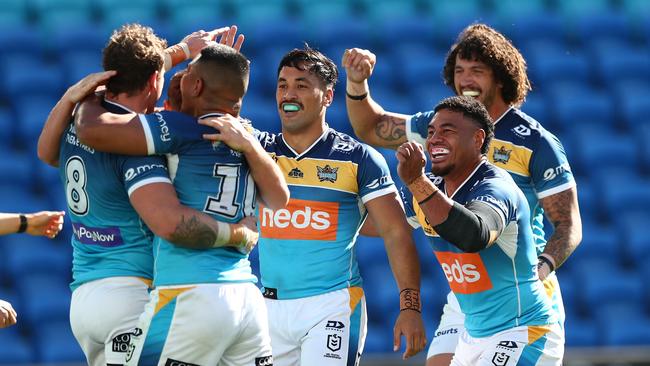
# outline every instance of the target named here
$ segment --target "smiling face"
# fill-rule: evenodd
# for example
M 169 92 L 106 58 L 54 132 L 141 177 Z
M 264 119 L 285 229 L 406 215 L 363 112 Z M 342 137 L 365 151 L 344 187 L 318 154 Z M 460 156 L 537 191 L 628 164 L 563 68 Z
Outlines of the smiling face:
M 433 174 L 443 177 L 449 175 L 462 175 L 470 171 L 482 157 L 481 147 L 485 138 L 485 133 L 478 124 L 464 116 L 463 112 L 458 112 L 447 109 L 441 109 L 434 116 L 428 127 L 428 136 L 426 142 L 426 149 L 430 157 Z
M 285 66 L 279 71 L 276 93 L 276 100 L 278 108 L 278 112 L 282 123 L 283 132 L 286 132 L 295 134 L 301 132 L 306 131 L 315 126 L 320 126 L 325 120 L 325 112 L 327 107 L 331 104 L 333 97 L 333 91 L 332 87 L 327 86 L 314 74 L 307 69 L 303 70 L 293 67 Z
M 496 81 L 493 70 L 487 65 L 480 61 L 463 59 L 457 54 L 454 70 L 454 85 L 457 95 L 463 95 L 473 97 L 478 100 L 489 110 L 496 101 L 503 99 L 501 92 L 502 86 Z

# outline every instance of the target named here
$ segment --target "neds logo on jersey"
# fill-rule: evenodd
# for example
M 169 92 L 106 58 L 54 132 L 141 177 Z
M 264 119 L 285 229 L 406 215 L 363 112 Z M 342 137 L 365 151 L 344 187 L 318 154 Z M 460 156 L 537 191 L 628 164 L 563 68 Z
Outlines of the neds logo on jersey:
M 475 253 L 434 252 L 437 258 L 449 283 L 451 290 L 456 293 L 465 294 L 470 294 L 488 290 L 493 287 L 484 264 L 479 254 Z
M 276 239 L 302 239 L 335 240 L 338 226 L 338 218 L 339 204 L 335 202 L 323 202 L 295 199 L 291 199 L 286 208 L 275 211 L 260 205 L 261 215 L 260 221 L 262 237 Z

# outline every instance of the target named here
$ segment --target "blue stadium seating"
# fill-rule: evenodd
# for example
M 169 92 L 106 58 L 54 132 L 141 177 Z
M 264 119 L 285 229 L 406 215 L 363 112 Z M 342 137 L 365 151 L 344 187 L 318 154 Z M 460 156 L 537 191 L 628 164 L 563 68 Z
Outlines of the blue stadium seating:
M 38 352 L 38 361 L 44 363 L 78 363 L 85 362 L 85 358 L 71 331 L 69 323 L 66 319 L 61 321 L 44 324 L 38 328 L 38 332 L 35 335 L 35 342 Z
M 452 91 L 441 82 L 443 57 L 461 29 L 476 21 L 486 22 L 503 31 L 525 55 L 534 89 L 522 108 L 563 141 L 577 179 L 583 226 L 583 243 L 558 271 L 567 310 L 566 330 L 567 346 L 615 346 L 647 344 L 650 337 L 650 287 L 645 282 L 650 276 L 650 267 L 645 265 L 650 246 L 645 228 L 650 219 L 650 102 L 650 2 L 645 0 L 509 0 L 437 2 L 417 0 L 335 0 L 316 4 L 307 0 L 125 0 L 4 0 L 0 9 L 0 69 L 5 75 L 0 93 L 0 152 L 6 157 L 0 161 L 0 212 L 27 212 L 66 207 L 57 171 L 36 161 L 35 144 L 48 112 L 66 88 L 90 72 L 101 71 L 101 51 L 111 32 L 127 20 L 148 24 L 172 44 L 194 30 L 237 24 L 247 38 L 242 51 L 252 59 L 250 87 L 242 111 L 261 130 L 279 131 L 280 126 L 275 99 L 276 69 L 281 56 L 304 40 L 322 50 L 339 65 L 343 49 L 354 46 L 369 48 L 378 55 L 378 62 L 370 83 L 374 97 L 387 110 L 406 114 L 429 109 Z M 19 312 L 19 325 L 0 331 L 0 364 L 85 362 L 71 333 L 67 318 L 70 296 L 70 225 L 66 228 L 54 242 L 32 237 L 12 235 L 0 238 L 0 298 L 9 300 Z M 369 322 L 365 353 L 392 351 L 392 324 L 397 313 L 397 291 L 381 240 L 360 237 L 357 249 L 368 301 Z M 422 233 L 416 233 L 416 242 L 421 260 L 425 322 L 430 336 L 434 330 L 449 287 Z M 352 133 L 346 116 L 344 96 L 345 72 L 341 69 L 334 105 L 326 116 L 334 128 Z M 393 150 L 381 150 L 394 175 L 396 164 Z M 250 259 L 257 261 L 256 251 Z

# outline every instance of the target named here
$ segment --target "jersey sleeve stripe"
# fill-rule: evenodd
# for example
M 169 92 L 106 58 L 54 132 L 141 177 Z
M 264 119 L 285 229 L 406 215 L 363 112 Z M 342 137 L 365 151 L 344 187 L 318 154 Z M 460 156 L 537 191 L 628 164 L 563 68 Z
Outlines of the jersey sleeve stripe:
M 170 179 L 165 177 L 151 177 L 153 178 L 143 179 L 143 180 L 136 183 L 128 189 L 128 192 L 129 198 L 133 192 L 139 188 L 140 188 L 146 185 L 156 183 L 167 183 L 172 184 Z
M 397 190 L 395 186 L 391 184 L 391 186 L 375 191 L 374 191 L 363 196 L 361 199 L 364 204 L 370 201 L 375 198 L 386 195 L 392 193 L 393 193 L 397 194 Z
M 547 197 L 564 191 L 574 187 L 576 186 L 576 184 L 575 180 L 571 180 L 571 181 L 556 187 L 543 191 L 537 193 L 537 195 L 538 199 L 542 199 Z
M 153 136 L 146 118 L 144 114 L 138 114 L 140 121 L 144 131 L 147 145 L 147 151 L 148 155 L 154 155 L 155 153 L 155 147 L 153 139 Z
M 407 141 L 413 141 L 417 142 L 421 144 L 425 144 L 426 140 L 418 133 L 413 131 L 412 120 L 412 116 L 406 119 L 405 123 L 406 135 Z

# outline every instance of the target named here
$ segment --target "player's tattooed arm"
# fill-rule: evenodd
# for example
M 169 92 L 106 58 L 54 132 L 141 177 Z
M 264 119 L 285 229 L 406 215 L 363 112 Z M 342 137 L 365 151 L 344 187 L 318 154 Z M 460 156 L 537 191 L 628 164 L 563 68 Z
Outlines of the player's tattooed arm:
M 384 114 L 379 120 L 375 127 L 375 134 L 377 138 L 383 141 L 381 146 L 393 149 L 397 149 L 402 143 L 406 142 L 406 126 L 405 119 L 399 116 Z
M 581 219 L 579 211 L 576 186 L 566 190 L 541 199 L 540 201 L 544 209 L 549 220 L 554 225 L 554 231 L 546 245 L 544 250 L 544 254 L 550 256 L 554 262 L 555 268 L 557 268 L 568 258 L 577 247 L 582 239 L 582 230 Z
M 199 249 L 212 248 L 217 238 L 217 234 L 213 228 L 202 222 L 199 218 L 194 215 L 181 215 L 176 227 L 169 237 L 169 241 L 179 246 L 194 249 Z

